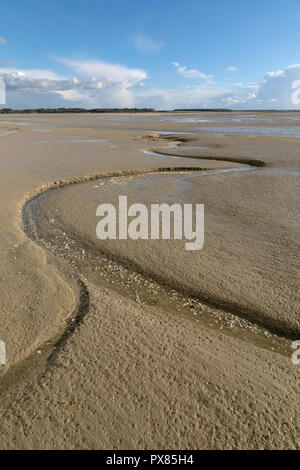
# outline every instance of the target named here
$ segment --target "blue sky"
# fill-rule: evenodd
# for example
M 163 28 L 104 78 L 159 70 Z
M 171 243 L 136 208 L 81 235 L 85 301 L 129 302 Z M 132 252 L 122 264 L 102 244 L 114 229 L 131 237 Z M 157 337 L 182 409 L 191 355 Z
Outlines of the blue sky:
M 59 0 L 17 0 L 1 3 L 0 44 L 0 74 L 7 87 L 7 107 L 62 106 L 152 106 L 156 108 L 199 107 L 265 108 L 288 108 L 299 107 L 298 100 L 291 99 L 300 79 L 300 27 L 300 1 L 296 0 L 184 0 L 109 0 Z

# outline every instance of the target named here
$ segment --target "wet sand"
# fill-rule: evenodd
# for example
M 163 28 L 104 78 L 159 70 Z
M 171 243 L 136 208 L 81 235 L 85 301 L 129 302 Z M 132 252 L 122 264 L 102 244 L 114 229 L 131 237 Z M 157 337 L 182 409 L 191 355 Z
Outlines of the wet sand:
M 0 262 L 1 294 L 1 339 L 6 341 L 8 362 L 1 373 L 1 448 L 90 448 L 111 449 L 285 448 L 299 448 L 298 396 L 299 369 L 291 363 L 291 339 L 299 337 L 299 166 L 299 139 L 271 137 L 195 135 L 189 123 L 159 122 L 163 132 L 178 131 L 178 135 L 156 133 L 158 123 L 144 120 L 91 121 L 88 117 L 13 117 L 12 125 L 0 124 L 0 132 L 19 130 L 0 138 L 1 166 L 1 205 L 0 209 L 2 258 Z M 198 253 L 188 254 L 180 241 L 148 242 L 101 242 L 95 238 L 96 208 L 100 202 L 114 202 L 120 194 L 127 194 L 131 202 L 184 202 L 204 203 L 206 210 L 205 248 Z M 210 172 L 206 170 L 244 169 L 254 165 L 251 171 Z M 17 120 L 34 124 L 17 126 Z M 43 134 L 36 130 L 52 130 Z

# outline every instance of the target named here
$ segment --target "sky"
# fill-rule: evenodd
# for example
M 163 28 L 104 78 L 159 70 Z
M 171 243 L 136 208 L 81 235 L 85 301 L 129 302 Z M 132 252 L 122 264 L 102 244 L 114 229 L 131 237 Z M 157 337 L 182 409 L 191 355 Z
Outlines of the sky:
M 6 85 L 6 103 L 0 106 L 14 108 L 61 107 L 152 107 L 156 109 L 195 108 L 271 109 L 300 109 L 300 0 L 109 0 L 16 0 L 0 2 L 0 86 Z

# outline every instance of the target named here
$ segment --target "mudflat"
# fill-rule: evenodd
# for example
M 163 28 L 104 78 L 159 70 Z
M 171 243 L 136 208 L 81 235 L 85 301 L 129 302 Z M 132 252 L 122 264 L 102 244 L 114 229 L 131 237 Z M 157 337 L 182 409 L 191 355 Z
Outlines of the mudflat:
M 291 363 L 292 341 L 300 336 L 299 297 L 299 147 L 300 113 L 280 113 L 256 115 L 249 113 L 168 113 L 163 114 L 124 116 L 2 116 L 0 122 L 1 201 L 0 205 L 1 279 L 0 337 L 7 347 L 7 364 L 1 368 L 0 383 L 1 449 L 75 449 L 91 448 L 106 449 L 299 449 L 299 368 Z M 106 201 L 117 205 L 118 195 L 126 195 L 131 203 L 189 203 L 205 205 L 205 245 L 199 252 L 187 252 L 180 240 L 99 240 L 96 236 L 96 207 Z

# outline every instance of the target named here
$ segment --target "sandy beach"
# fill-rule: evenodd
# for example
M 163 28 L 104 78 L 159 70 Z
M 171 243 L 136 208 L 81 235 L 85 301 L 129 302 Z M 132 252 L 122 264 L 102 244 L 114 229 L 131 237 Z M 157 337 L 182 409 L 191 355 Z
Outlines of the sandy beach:
M 300 113 L 235 113 L 169 113 L 123 116 L 67 115 L 2 115 L 0 121 L 1 200 L 0 205 L 0 290 L 0 337 L 7 347 L 7 364 L 0 369 L 0 449 L 299 449 L 299 367 L 292 364 L 292 341 L 300 338 L 299 293 L 299 237 Z M 120 194 L 126 194 L 130 203 L 189 203 L 205 205 L 205 245 L 199 252 L 186 252 L 183 240 L 99 240 L 96 236 L 96 208 L 101 203 L 116 203 Z

